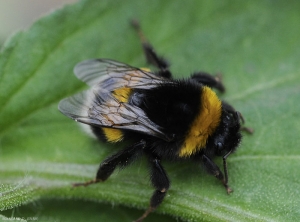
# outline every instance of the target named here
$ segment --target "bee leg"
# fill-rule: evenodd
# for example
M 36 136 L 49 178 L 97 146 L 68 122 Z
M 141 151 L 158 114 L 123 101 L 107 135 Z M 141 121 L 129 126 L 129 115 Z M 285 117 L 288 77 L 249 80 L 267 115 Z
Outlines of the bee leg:
M 150 200 L 150 205 L 149 207 L 142 216 L 135 221 L 136 222 L 140 222 L 145 218 L 161 204 L 165 196 L 168 189 L 169 189 L 170 183 L 165 171 L 160 163 L 160 160 L 157 158 L 150 157 L 151 176 L 150 176 L 152 184 L 156 190 L 154 192 Z
M 212 88 L 214 88 L 218 90 L 223 93 L 225 92 L 225 88 L 222 82 L 222 78 L 221 74 L 219 74 L 215 76 L 213 76 L 205 72 L 195 72 L 191 77 L 191 79 L 203 84 Z
M 134 28 L 137 32 L 139 36 L 143 49 L 146 59 L 149 64 L 153 65 L 159 69 L 159 73 L 158 71 L 157 75 L 167 78 L 172 78 L 172 75 L 169 69 L 169 64 L 166 59 L 158 55 L 157 54 L 153 47 L 147 40 L 141 29 L 139 22 L 136 20 L 132 20 L 131 23 Z
M 124 149 L 113 155 L 104 160 L 100 165 L 96 175 L 96 178 L 92 180 L 82 183 L 77 183 L 73 184 L 74 187 L 81 186 L 88 186 L 88 185 L 100 182 L 104 182 L 113 172 L 117 166 L 121 167 L 125 167 L 128 165 L 140 155 L 142 150 L 145 146 L 145 141 L 141 141 L 137 143 L 125 149 Z
M 233 191 L 228 185 L 228 175 L 227 168 L 226 159 L 229 154 L 227 156 L 223 158 L 223 162 L 224 168 L 225 178 L 224 176 L 220 169 L 210 158 L 205 155 L 202 155 L 202 160 L 205 168 L 209 174 L 213 175 L 218 179 L 221 181 L 225 188 L 228 194 L 232 192 Z

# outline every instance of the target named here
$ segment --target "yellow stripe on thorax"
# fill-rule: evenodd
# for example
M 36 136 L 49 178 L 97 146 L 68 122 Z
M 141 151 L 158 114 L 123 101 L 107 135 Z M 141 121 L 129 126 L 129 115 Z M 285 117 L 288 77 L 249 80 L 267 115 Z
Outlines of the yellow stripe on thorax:
M 218 98 L 216 94 L 208 87 L 203 87 L 200 99 L 201 105 L 200 110 L 198 115 L 195 119 L 190 127 L 190 129 L 186 136 L 184 143 L 179 152 L 179 157 L 188 157 L 192 155 L 196 152 L 205 147 L 208 137 L 214 133 L 220 122 L 221 114 L 221 102 Z
M 118 142 L 122 141 L 124 136 L 122 131 L 118 129 L 110 128 L 106 128 L 102 127 L 103 132 L 108 142 Z M 121 88 L 115 89 L 112 93 L 113 96 L 120 102 L 127 103 L 132 90 L 131 88 L 123 87 Z

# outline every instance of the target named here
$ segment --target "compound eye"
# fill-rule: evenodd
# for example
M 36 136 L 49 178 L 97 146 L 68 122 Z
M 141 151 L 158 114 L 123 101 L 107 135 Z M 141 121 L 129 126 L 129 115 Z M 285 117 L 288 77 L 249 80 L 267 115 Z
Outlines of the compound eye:
M 218 141 L 217 146 L 218 151 L 224 150 L 223 149 L 223 145 L 220 141 L 219 143 Z

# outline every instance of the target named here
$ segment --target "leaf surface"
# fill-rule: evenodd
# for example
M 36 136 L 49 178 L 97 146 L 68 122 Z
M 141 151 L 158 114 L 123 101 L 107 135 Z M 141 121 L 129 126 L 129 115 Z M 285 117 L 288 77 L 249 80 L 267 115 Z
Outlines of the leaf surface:
M 300 67 L 298 62 L 300 55 L 300 32 L 298 28 L 300 3 L 296 1 L 189 1 L 185 2 L 175 1 L 99 1 L 85 0 L 56 11 L 37 21 L 26 31 L 17 33 L 4 44 L 0 55 L 0 208 L 3 212 L 2 218 L 10 217 L 12 210 L 27 203 L 24 209 L 30 217 L 27 208 L 31 203 L 42 202 L 52 217 L 49 201 L 58 205 L 66 203 L 67 209 L 58 213 L 56 219 L 75 220 L 69 213 L 74 208 L 81 212 L 86 221 L 94 221 L 93 213 L 84 206 L 96 207 L 90 201 L 99 203 L 99 214 L 111 215 L 111 220 L 120 221 L 125 218 L 113 219 L 116 215 L 126 211 L 126 220 L 132 220 L 142 213 L 123 207 L 115 211 L 110 209 L 111 204 L 140 209 L 146 209 L 153 190 L 149 182 L 146 165 L 143 158 L 124 170 L 115 173 L 105 183 L 72 189 L 70 184 L 88 180 L 94 177 L 99 163 L 118 148 L 97 142 L 86 135 L 77 124 L 58 112 L 57 105 L 60 100 L 86 88 L 72 73 L 75 64 L 88 58 L 109 58 L 140 67 L 147 66 L 136 35 L 129 25 L 129 19 L 138 18 L 147 37 L 161 55 L 169 59 L 172 71 L 177 78 L 188 77 L 192 71 L 202 70 L 214 73 L 222 72 L 227 92 L 220 96 L 243 114 L 247 125 L 255 129 L 253 136 L 245 135 L 242 144 L 236 153 L 228 158 L 229 182 L 234 191 L 229 197 L 217 180 L 208 175 L 196 163 L 163 163 L 171 180 L 172 184 L 164 203 L 155 211 L 188 221 L 296 221 L 299 217 L 300 151 L 299 147 L 300 115 Z M 148 220 L 161 217 L 152 214 Z M 163 217 L 163 221 L 174 219 Z M 221 158 L 217 162 L 221 167 Z

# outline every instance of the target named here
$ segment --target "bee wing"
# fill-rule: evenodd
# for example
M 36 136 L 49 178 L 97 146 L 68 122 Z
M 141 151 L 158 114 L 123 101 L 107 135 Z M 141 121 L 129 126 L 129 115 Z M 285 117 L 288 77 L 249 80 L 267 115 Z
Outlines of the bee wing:
M 143 110 L 138 107 L 125 103 L 121 103 L 113 97 L 109 91 L 98 87 L 93 87 L 91 90 L 85 91 L 63 100 L 59 103 L 59 109 L 62 113 L 76 121 L 90 125 L 101 127 L 107 127 L 135 131 L 160 138 L 168 141 L 171 139 L 161 131 L 161 128 L 149 119 Z
M 161 127 L 157 125 L 149 119 L 144 111 L 138 107 L 131 104 L 119 102 L 112 94 L 115 89 L 124 87 L 133 88 L 149 89 L 158 86 L 158 84 L 169 81 L 165 79 L 145 70 L 136 68 L 116 61 L 105 59 L 93 59 L 84 61 L 75 66 L 74 71 L 75 75 L 81 80 L 92 86 L 91 89 L 65 99 L 59 103 L 59 109 L 62 113 L 76 121 L 95 126 L 102 127 L 107 127 L 119 129 L 130 130 L 161 138 L 168 141 L 171 139 L 163 133 Z
M 91 86 L 97 86 L 107 90 L 112 91 L 117 88 L 125 87 L 134 88 L 140 88 L 147 89 L 155 87 L 160 83 L 167 81 L 165 79 L 145 70 L 136 68 L 123 63 L 118 62 L 113 60 L 103 59 L 90 59 L 92 60 L 87 60 L 80 63 L 75 66 L 74 72 L 78 79 L 79 79 Z

